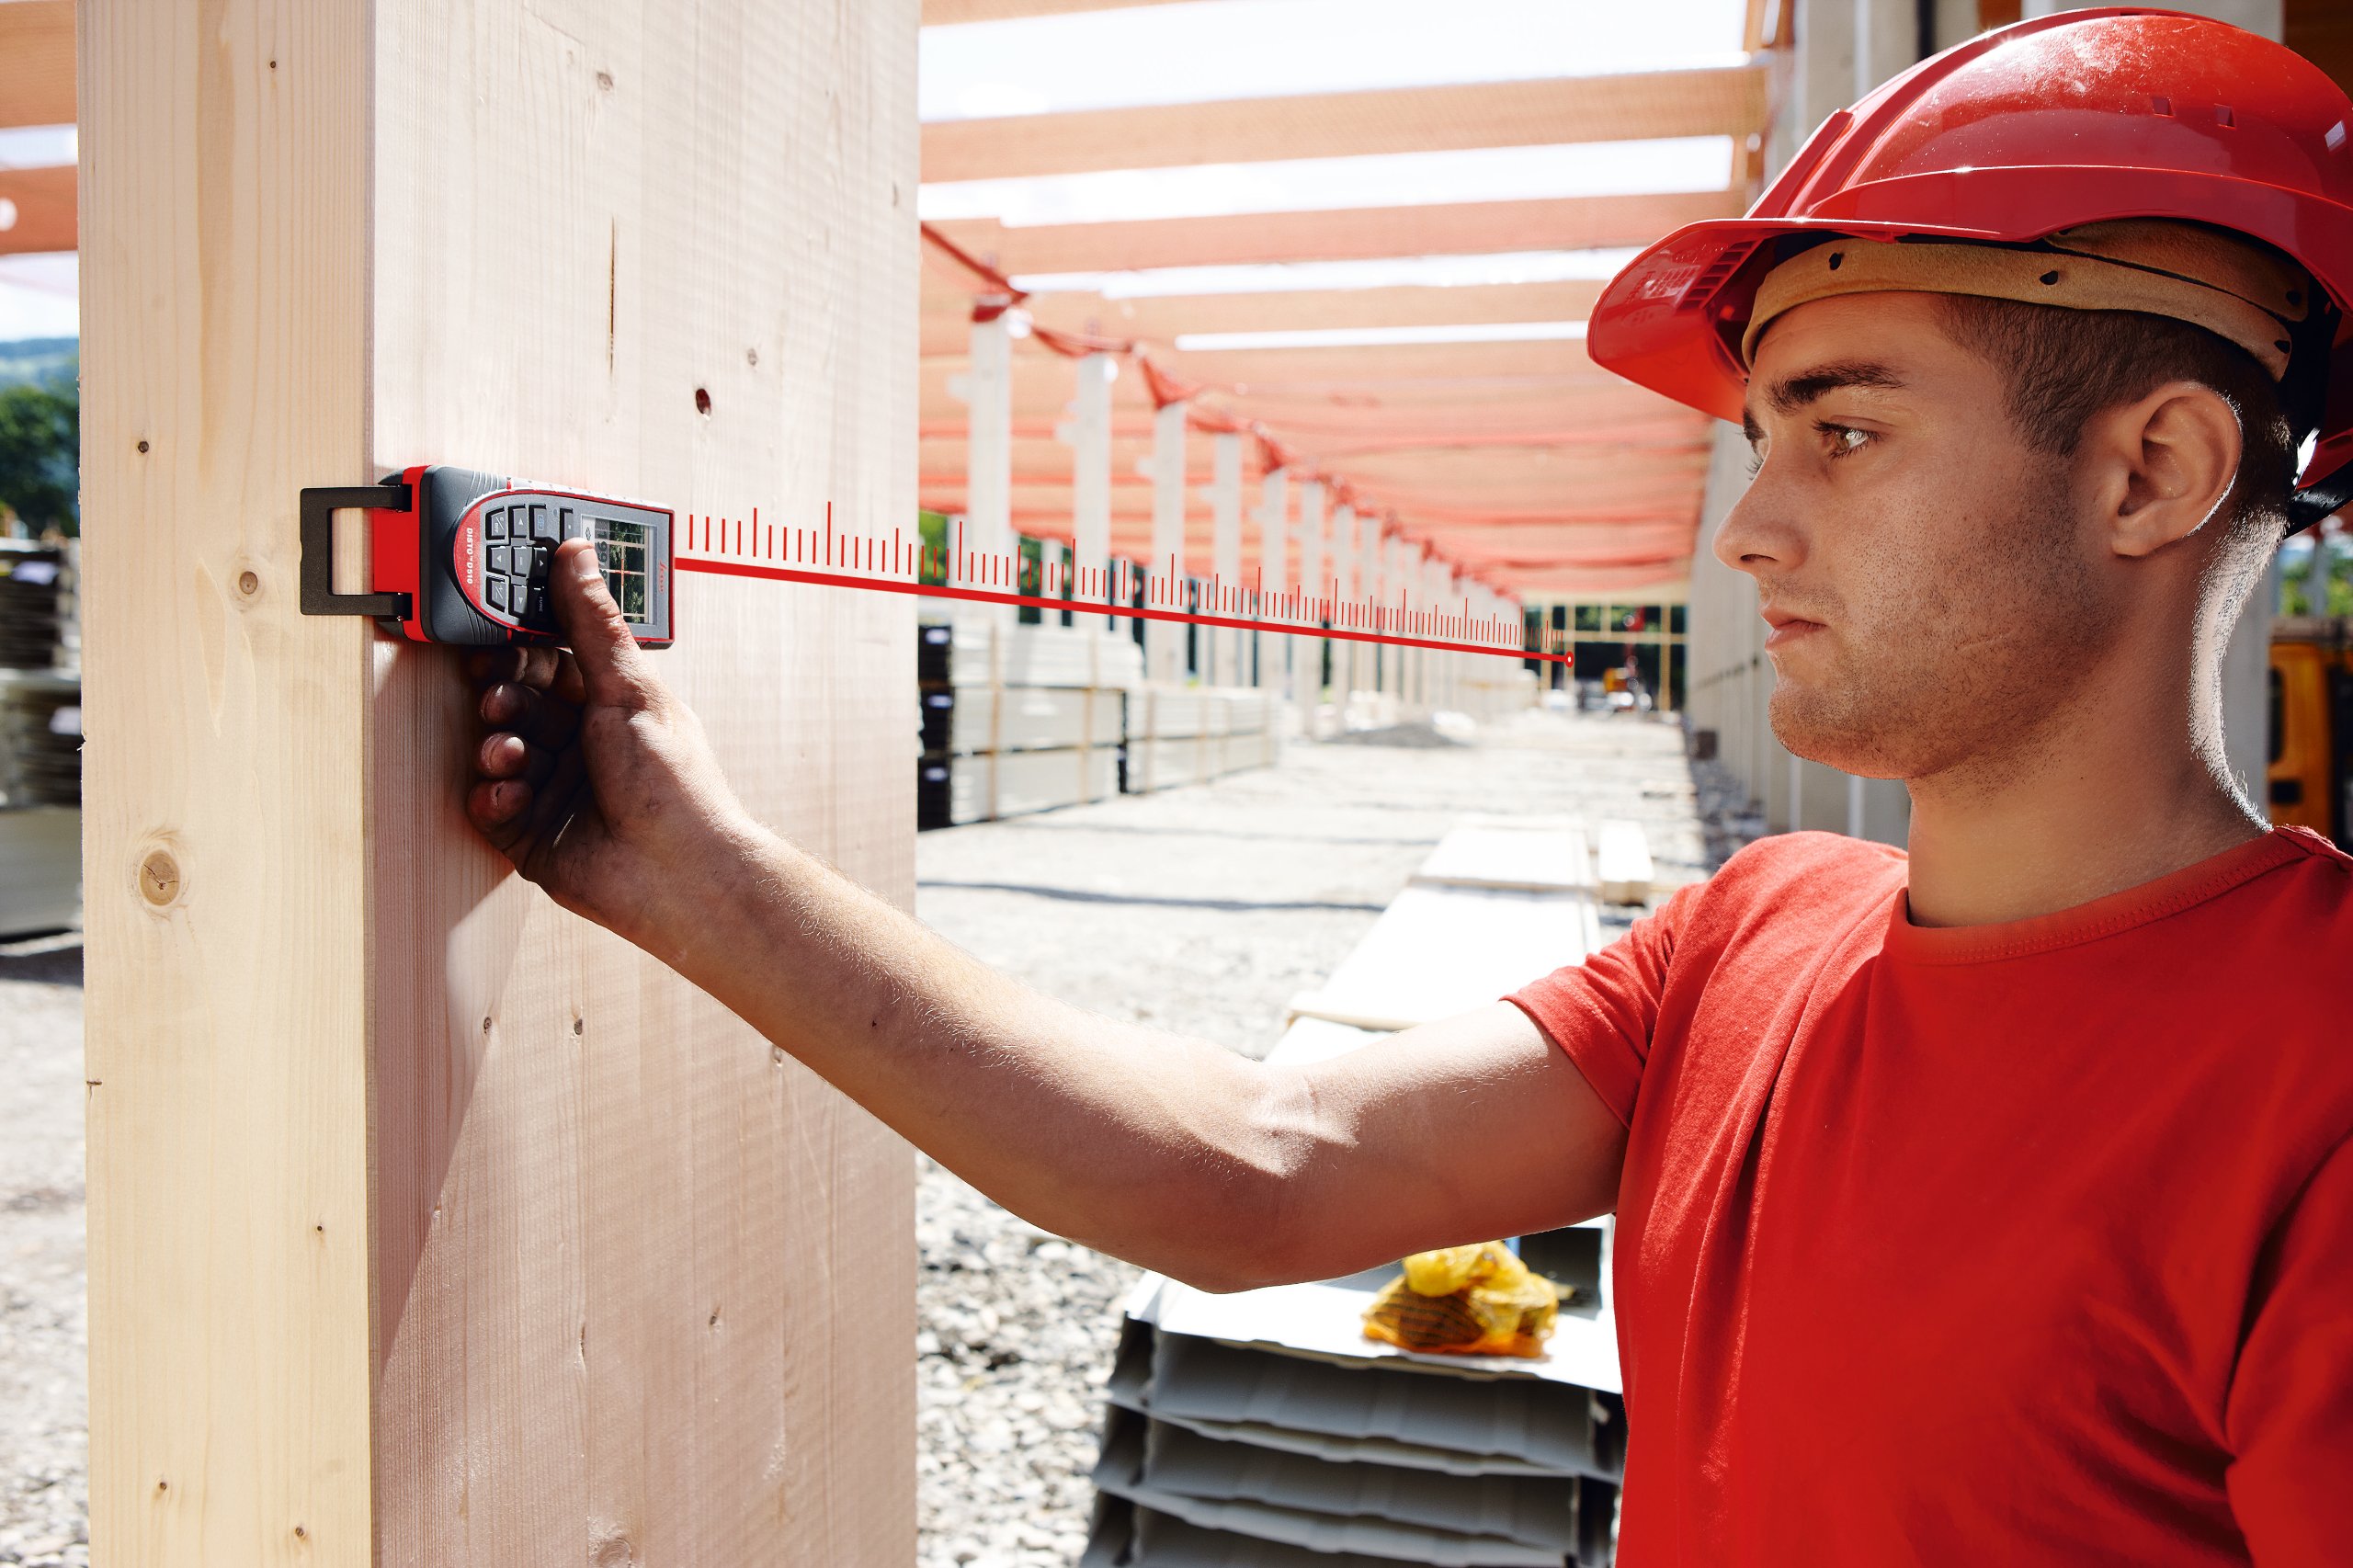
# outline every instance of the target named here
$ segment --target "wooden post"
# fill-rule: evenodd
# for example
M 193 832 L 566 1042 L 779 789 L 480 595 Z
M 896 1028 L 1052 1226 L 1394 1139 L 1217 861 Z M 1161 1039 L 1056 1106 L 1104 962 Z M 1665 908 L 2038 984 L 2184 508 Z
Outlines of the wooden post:
M 458 811 L 473 735 L 455 654 L 298 610 L 297 492 L 445 460 L 763 521 L 914 524 L 916 367 L 915 1 L 702 0 L 689 28 L 646 0 L 84 1 L 79 51 L 82 195 L 92 1536 L 98 1562 L 138 1564 L 904 1563 L 913 1558 L 913 1163 L 905 1146 L 657 962 L 560 912 L 470 834 Z M 654 657 L 700 716 L 751 809 L 893 901 L 911 899 L 913 806 L 903 710 L 914 688 L 912 614 L 902 597 L 697 576 L 677 585 L 679 644 Z
M 1206 608 L 1212 613 L 1228 616 L 1236 608 L 1226 598 L 1239 585 L 1241 552 L 1242 467 L 1242 436 L 1222 432 L 1214 437 L 1212 451 L 1212 574 L 1220 601 Z M 1219 627 L 1204 644 L 1215 653 L 1205 676 L 1209 685 L 1241 686 L 1241 631 Z
M 1074 528 L 1077 580 L 1090 589 L 1080 597 L 1100 599 L 1113 597 L 1108 587 L 1111 494 L 1111 387 L 1120 369 L 1115 356 L 1091 353 L 1076 360 L 1073 449 Z M 1117 631 L 1119 619 L 1107 617 L 1105 629 Z
M 1147 566 L 1154 601 L 1167 608 L 1184 608 L 1187 404 L 1179 400 L 1161 407 L 1155 412 L 1153 470 L 1152 551 Z M 1151 680 L 1177 684 L 1185 678 L 1185 625 L 1155 619 L 1145 623 L 1146 675 Z

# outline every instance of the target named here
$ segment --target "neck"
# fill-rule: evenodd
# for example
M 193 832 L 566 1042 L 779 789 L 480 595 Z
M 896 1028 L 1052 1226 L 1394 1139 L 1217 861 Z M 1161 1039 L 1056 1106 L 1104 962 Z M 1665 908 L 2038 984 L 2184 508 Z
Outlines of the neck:
M 1976 756 L 1939 773 L 1908 780 L 1914 806 L 1908 844 L 1910 918 L 1925 926 L 1965 926 L 2011 921 L 2064 910 L 2160 878 L 2262 835 L 2267 829 L 2225 778 L 2218 723 L 2193 724 L 2193 708 L 2207 703 L 2219 710 L 2219 691 L 2186 677 L 2173 683 L 2140 679 L 2137 689 L 2120 690 L 2094 676 L 2069 701 L 2053 706 L 1999 755 Z

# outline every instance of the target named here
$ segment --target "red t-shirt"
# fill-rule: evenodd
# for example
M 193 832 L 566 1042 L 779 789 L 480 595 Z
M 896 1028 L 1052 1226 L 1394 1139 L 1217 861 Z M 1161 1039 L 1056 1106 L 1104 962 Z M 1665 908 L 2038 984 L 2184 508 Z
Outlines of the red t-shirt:
M 1620 1560 L 1630 1568 L 1737 1564 L 2349 1564 L 2353 1545 L 2353 861 L 2306 831 L 2283 829 L 2152 883 L 2043 918 L 1942 930 L 1908 924 L 1900 851 L 1812 832 L 1761 840 L 1583 965 L 1561 971 L 1513 997 L 1629 1126 L 1614 1272 L 1631 1440 Z

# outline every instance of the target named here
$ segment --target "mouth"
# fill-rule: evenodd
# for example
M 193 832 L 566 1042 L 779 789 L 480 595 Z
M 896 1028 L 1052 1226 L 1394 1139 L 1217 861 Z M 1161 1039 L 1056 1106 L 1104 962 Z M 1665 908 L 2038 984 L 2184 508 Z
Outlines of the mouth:
M 1824 624 L 1782 611 L 1766 609 L 1761 612 L 1771 629 L 1764 643 L 1765 648 L 1769 651 L 1787 646 L 1813 633 L 1824 630 Z

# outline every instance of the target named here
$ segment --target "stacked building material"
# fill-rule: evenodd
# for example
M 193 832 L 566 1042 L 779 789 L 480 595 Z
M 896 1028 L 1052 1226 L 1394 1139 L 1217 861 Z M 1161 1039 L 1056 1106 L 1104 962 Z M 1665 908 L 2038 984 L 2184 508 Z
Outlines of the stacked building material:
M 918 659 L 921 745 L 918 778 L 918 825 L 926 828 L 986 820 L 1107 798 L 1118 791 L 1120 750 L 1130 690 L 1141 681 L 1141 653 L 1132 642 L 1088 626 L 1025 625 L 983 613 L 922 623 Z
M 26 540 L 0 539 L 0 669 L 49 669 L 58 665 L 66 640 L 65 615 L 69 574 L 64 548 Z
M 1085 1568 L 1393 1568 L 1401 1562 L 1488 1568 L 1610 1562 L 1626 1431 L 1608 1280 L 1612 1228 L 1607 1218 L 1513 1241 L 1525 1263 L 1563 1288 L 1559 1321 L 1540 1359 L 1418 1354 L 1366 1339 L 1362 1314 L 1394 1267 L 1336 1280 L 1217 1296 L 1148 1276 L 1129 1302 L 1096 1483 L 1100 1494 Z M 1344 1052 L 1398 1029 L 1479 1006 L 1599 946 L 1593 879 L 1581 830 L 1476 823 L 1452 831 L 1321 991 L 1299 998 L 1273 1061 L 1305 1061 Z
M 1259 687 L 1144 686 L 1130 701 L 1124 789 L 1131 794 L 1207 781 L 1239 770 L 1273 765 L 1279 754 L 1279 712 L 1275 693 Z
M 0 540 L 0 937 L 71 926 L 80 918 L 81 706 L 69 549 L 19 540 Z
M 1537 673 L 1525 665 L 1498 658 L 1466 659 L 1449 694 L 1453 707 L 1483 722 L 1504 718 L 1535 706 L 1540 699 L 1542 684 Z
M 79 679 L 71 673 L 33 670 L 0 669 L 0 810 L 41 806 L 77 807 L 80 802 L 81 699 Z

